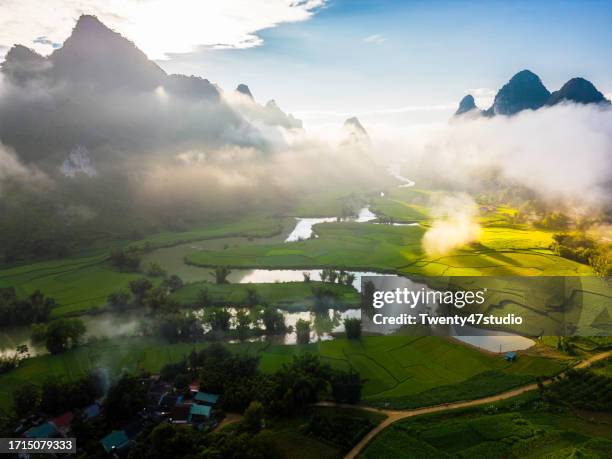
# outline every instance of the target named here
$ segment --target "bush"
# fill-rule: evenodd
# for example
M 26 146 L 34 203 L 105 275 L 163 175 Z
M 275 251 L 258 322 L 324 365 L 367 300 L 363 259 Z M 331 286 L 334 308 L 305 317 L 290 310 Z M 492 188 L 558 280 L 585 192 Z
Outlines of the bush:
M 344 321 L 345 332 L 348 339 L 361 339 L 362 326 L 361 319 L 355 318 L 346 318 Z
M 260 402 L 256 401 L 252 401 L 244 412 L 243 426 L 244 426 L 246 430 L 252 433 L 256 433 L 260 431 L 264 426 L 264 421 L 265 411 L 264 407 Z
M 296 324 L 296 328 L 297 340 L 298 344 L 305 344 L 309 343 L 310 339 L 310 322 L 302 319 L 299 319 Z

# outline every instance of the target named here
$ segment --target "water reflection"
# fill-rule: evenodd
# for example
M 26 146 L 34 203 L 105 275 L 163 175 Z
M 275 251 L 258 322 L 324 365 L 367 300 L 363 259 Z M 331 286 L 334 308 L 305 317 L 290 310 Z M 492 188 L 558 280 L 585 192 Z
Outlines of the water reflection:
M 308 239 L 312 237 L 313 233 L 312 227 L 316 224 L 330 222 L 334 222 L 338 219 L 334 217 L 330 217 L 328 218 L 296 218 L 297 223 L 295 227 L 286 239 L 285 242 L 290 242 Z

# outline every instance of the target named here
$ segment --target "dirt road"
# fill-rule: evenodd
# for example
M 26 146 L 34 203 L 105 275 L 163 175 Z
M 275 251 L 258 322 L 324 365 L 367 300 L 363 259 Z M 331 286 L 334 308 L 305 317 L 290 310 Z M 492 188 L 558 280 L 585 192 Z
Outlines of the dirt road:
M 422 408 L 406 410 L 386 410 L 360 406 L 350 405 L 336 404 L 332 402 L 322 402 L 318 405 L 328 406 L 359 408 L 384 414 L 388 417 L 365 436 L 345 457 L 345 459 L 354 459 L 374 437 L 388 426 L 402 419 L 410 417 L 456 409 L 476 406 L 496 402 L 518 396 L 537 389 L 538 385 L 534 383 L 495 395 L 478 399 L 467 401 L 462 401 Z M 602 353 L 596 354 L 581 362 L 572 368 L 584 368 L 611 355 L 612 351 L 608 351 Z M 545 386 L 553 381 L 550 379 L 544 381 Z

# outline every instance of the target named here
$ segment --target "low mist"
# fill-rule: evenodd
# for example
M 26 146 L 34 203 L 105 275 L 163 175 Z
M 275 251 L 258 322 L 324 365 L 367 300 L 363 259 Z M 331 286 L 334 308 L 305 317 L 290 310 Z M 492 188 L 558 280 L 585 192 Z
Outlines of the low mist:
M 541 198 L 557 204 L 562 201 L 569 205 L 600 207 L 608 203 L 610 186 L 612 179 L 612 110 L 594 105 L 563 104 L 534 111 L 527 110 L 511 117 L 497 116 L 493 118 L 455 119 L 442 125 L 415 126 L 402 128 L 385 126 L 373 131 L 378 150 L 388 158 L 403 161 L 403 175 L 416 179 L 418 184 L 429 183 L 477 192 L 482 190 L 488 178 L 495 177 L 499 181 L 532 189 Z
M 481 229 L 477 221 L 478 207 L 474 200 L 468 194 L 462 193 L 449 196 L 444 196 L 433 200 L 433 207 L 430 213 L 434 220 L 431 226 L 424 235 L 422 241 L 423 248 L 428 256 L 437 256 L 446 254 L 455 249 L 478 240 Z

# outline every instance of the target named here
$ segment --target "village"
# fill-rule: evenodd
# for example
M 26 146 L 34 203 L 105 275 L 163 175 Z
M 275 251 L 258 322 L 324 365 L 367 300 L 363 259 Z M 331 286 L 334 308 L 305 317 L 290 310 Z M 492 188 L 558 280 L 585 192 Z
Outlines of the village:
M 142 431 L 146 422 L 155 424 L 168 423 L 178 425 L 190 425 L 201 431 L 210 431 L 216 428 L 225 415 L 219 407 L 219 395 L 201 391 L 197 380 L 191 382 L 186 390 L 180 391 L 172 384 L 164 381 L 156 374 L 148 377 L 138 378 L 138 382 L 146 391 L 146 407 L 133 415 L 133 419 L 119 429 L 110 431 L 98 441 L 109 456 L 119 458 L 126 457 L 130 447 Z M 28 439 L 71 438 L 74 434 L 72 427 L 76 419 L 85 423 L 93 422 L 103 414 L 104 396 L 90 405 L 80 410 L 68 411 L 58 416 L 49 417 L 42 413 L 33 414 L 21 420 L 14 433 Z

